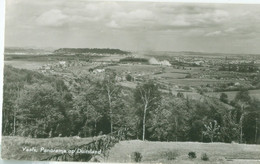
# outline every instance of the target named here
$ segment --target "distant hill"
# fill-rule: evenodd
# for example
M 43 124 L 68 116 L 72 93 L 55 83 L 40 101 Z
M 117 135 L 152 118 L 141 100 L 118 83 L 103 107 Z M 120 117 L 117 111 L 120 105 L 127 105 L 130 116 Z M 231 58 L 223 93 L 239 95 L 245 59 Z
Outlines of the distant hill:
M 123 51 L 119 49 L 115 49 L 103 48 L 61 48 L 56 50 L 55 49 L 54 53 L 63 54 L 65 53 L 66 54 L 70 53 L 71 54 L 89 53 L 106 54 L 121 54 L 126 55 L 131 53 L 127 51 Z

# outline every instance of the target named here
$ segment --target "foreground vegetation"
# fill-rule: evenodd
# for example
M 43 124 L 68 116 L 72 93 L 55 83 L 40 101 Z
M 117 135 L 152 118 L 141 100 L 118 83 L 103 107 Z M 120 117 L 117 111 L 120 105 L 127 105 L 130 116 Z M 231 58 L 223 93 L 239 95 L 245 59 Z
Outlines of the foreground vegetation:
M 67 137 L 57 138 L 59 137 L 48 139 L 40 139 L 23 137 L 3 136 L 2 139 L 2 152 L 1 156 L 3 159 L 12 160 L 41 160 L 50 156 L 54 154 L 55 153 L 44 153 L 40 152 L 41 147 L 43 147 L 47 149 L 55 149 L 68 150 L 74 148 L 74 147 L 82 145 L 92 141 L 94 139 L 92 138 L 81 138 L 81 139 L 70 137 L 71 138 Z M 29 152 L 22 149 L 25 148 L 35 148 L 39 152 Z
M 140 162 L 149 162 L 178 163 L 197 163 L 201 162 L 216 163 L 218 162 L 225 163 L 231 160 L 239 159 L 243 160 L 250 159 L 259 160 L 260 146 L 258 145 L 235 144 L 217 143 L 182 142 L 158 142 L 134 140 L 128 140 L 126 141 L 121 141 L 114 146 L 108 153 L 107 157 L 97 155 L 95 159 L 101 162 L 138 162 L 135 160 L 140 159 Z M 23 147 L 32 148 L 38 150 L 42 147 L 49 149 L 63 149 L 68 150 L 81 145 L 91 142 L 94 138 L 83 138 L 61 137 L 42 139 L 38 139 L 22 137 L 3 137 L 3 148 L 2 157 L 5 159 L 30 160 L 41 160 L 46 158 L 55 154 L 56 153 L 29 152 L 23 151 Z M 195 156 L 190 156 L 191 152 L 195 152 Z M 206 152 L 207 159 L 202 158 Z M 140 154 L 140 158 L 135 154 Z
M 108 157 L 108 162 L 133 162 L 133 152 L 139 152 L 142 156 L 141 162 L 172 163 L 194 163 L 205 162 L 202 158 L 201 160 L 202 155 L 206 153 L 208 157 L 208 163 L 212 163 L 216 162 L 224 163 L 228 160 L 235 159 L 259 159 L 260 147 L 259 145 L 232 144 L 220 143 L 210 143 L 188 142 L 156 142 L 146 141 L 135 140 L 131 141 L 123 141 L 115 145 L 115 147 L 111 149 L 109 159 Z M 189 152 L 195 152 L 196 158 L 189 157 Z

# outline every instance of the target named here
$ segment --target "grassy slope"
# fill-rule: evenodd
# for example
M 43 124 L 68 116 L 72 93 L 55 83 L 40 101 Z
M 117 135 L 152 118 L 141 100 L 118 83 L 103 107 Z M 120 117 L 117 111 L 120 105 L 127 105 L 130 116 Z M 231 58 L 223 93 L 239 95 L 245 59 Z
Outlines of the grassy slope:
M 218 162 L 222 163 L 222 162 L 226 161 L 225 158 L 239 158 L 252 159 L 256 159 L 260 158 L 259 156 L 260 152 L 260 145 L 231 144 L 221 143 L 209 143 L 187 142 L 151 142 L 145 141 L 145 142 L 137 140 L 131 141 L 123 141 L 117 144 L 111 149 L 110 154 L 108 160 L 110 162 L 131 162 L 131 154 L 136 151 L 141 153 L 143 157 L 142 160 L 144 162 L 154 162 L 173 163 L 171 162 L 178 163 L 193 163 L 202 162 L 201 157 L 201 153 L 207 153 L 209 159 L 209 163 L 214 162 Z M 177 155 L 176 159 L 172 161 L 167 160 L 166 152 L 172 152 Z M 188 158 L 188 153 L 191 151 L 196 151 L 197 159 L 192 160 Z
M 203 162 L 200 158 L 202 153 L 206 153 L 209 157 L 210 161 L 208 163 L 214 162 L 218 162 L 222 163 L 225 162 L 225 158 L 236 158 L 257 159 L 259 158 L 260 150 L 260 145 L 231 144 L 219 143 L 209 143 L 187 142 L 153 142 L 147 141 L 134 140 L 130 141 L 122 141 L 116 145 L 110 150 L 109 155 L 107 159 L 100 161 L 111 162 L 132 162 L 131 154 L 136 151 L 141 153 L 143 157 L 141 162 L 147 162 L 180 163 L 194 163 Z M 82 138 L 78 139 L 70 137 L 59 138 L 43 139 L 38 139 L 19 137 L 8 137 L 4 136 L 2 139 L 2 158 L 6 159 L 29 160 L 40 160 L 54 154 L 53 153 L 27 152 L 22 151 L 22 147 L 35 147 L 40 150 L 40 147 L 60 149 L 64 149 L 68 150 L 80 145 L 85 144 L 93 140 L 90 138 Z M 191 150 L 197 153 L 197 158 L 192 160 L 188 158 L 188 154 Z M 172 160 L 167 160 L 168 155 L 165 154 L 171 152 L 175 155 L 176 153 L 176 159 L 171 161 Z

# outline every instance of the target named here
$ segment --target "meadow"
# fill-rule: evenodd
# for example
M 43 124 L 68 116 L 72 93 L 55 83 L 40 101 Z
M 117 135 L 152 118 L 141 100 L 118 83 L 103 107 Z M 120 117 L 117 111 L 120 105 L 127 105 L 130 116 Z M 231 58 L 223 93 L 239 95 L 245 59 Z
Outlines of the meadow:
M 142 162 L 151 163 L 213 163 L 225 163 L 229 161 L 236 163 L 237 159 L 244 160 L 251 159 L 259 160 L 260 149 L 260 145 L 233 144 L 221 143 L 211 143 L 189 142 L 155 142 L 147 141 L 133 140 L 131 141 L 123 141 L 117 144 L 111 149 L 109 157 L 107 162 L 131 162 L 131 156 L 133 152 L 140 152 L 142 156 Z M 206 153 L 210 160 L 206 161 L 201 160 L 201 154 Z M 195 152 L 197 157 L 191 160 L 188 155 L 189 152 Z

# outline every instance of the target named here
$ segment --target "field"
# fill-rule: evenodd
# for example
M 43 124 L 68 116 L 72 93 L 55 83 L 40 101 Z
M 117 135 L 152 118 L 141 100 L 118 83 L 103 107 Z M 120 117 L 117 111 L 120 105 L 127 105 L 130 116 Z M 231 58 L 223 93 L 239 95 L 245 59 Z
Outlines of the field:
M 244 161 L 247 160 L 258 160 L 260 152 L 260 145 L 233 144 L 219 143 L 210 143 L 188 142 L 155 142 L 135 140 L 131 140 L 129 141 L 121 141 L 114 146 L 109 152 L 109 155 L 107 159 L 102 158 L 101 162 L 134 162 L 132 156 L 133 152 L 140 152 L 142 156 L 142 162 L 155 163 L 199 163 L 201 162 L 206 163 L 237 163 L 238 160 Z M 21 150 L 25 147 L 30 148 L 34 148 L 38 150 L 42 147 L 50 149 L 64 149 L 68 150 L 80 145 L 90 142 L 93 138 L 75 138 L 71 137 L 42 139 L 38 139 L 18 137 L 3 137 L 3 150 L 5 150 L 1 156 L 5 159 L 39 160 L 47 157 L 54 154 L 50 153 L 32 152 L 28 152 Z M 209 160 L 208 162 L 201 161 L 201 153 L 207 153 Z M 196 153 L 197 158 L 193 159 L 188 159 L 188 153 L 192 151 Z
M 51 62 L 43 61 L 38 61 L 40 62 L 34 61 L 35 62 L 20 60 L 12 60 L 8 61 L 4 61 L 5 64 L 10 65 L 16 68 L 22 69 L 35 70 L 39 69 L 40 67 L 46 64 L 47 64 Z
M 226 93 L 228 96 L 228 98 L 230 101 L 234 99 L 238 91 L 231 91 L 227 92 L 217 92 L 207 93 L 207 95 L 214 97 L 215 97 L 219 98 L 221 93 Z M 250 97 L 251 95 L 253 98 L 260 99 L 260 90 L 249 90 Z
M 121 142 L 111 149 L 109 158 L 108 159 L 109 162 L 131 162 L 131 154 L 134 152 L 139 152 L 143 155 L 142 162 L 170 163 L 174 162 L 175 163 L 194 163 L 205 162 L 200 159 L 202 153 L 207 153 L 209 159 L 209 163 L 216 162 L 222 163 L 228 159 L 259 159 L 260 145 L 247 145 L 219 143 L 210 143 L 188 142 L 151 142 L 145 141 L 145 142 L 137 140 L 131 141 L 125 141 Z M 192 160 L 188 158 L 188 153 L 192 151 L 195 152 L 198 158 Z M 173 158 L 173 155 L 177 159 L 173 160 L 167 160 L 167 158 Z
M 119 65 L 106 67 L 114 70 L 118 73 L 128 72 L 132 74 L 137 74 L 135 75 L 143 76 L 147 75 L 151 79 L 157 79 L 159 82 L 171 84 L 172 86 L 176 85 L 183 86 L 197 86 L 211 84 L 217 84 L 231 82 L 231 80 L 225 80 L 209 79 L 203 78 L 205 79 L 193 78 L 185 78 L 189 73 L 194 74 L 201 72 L 202 71 L 196 68 L 192 68 L 191 70 L 187 70 L 177 69 L 170 67 L 164 67 L 156 65 L 136 64 L 121 64 Z

